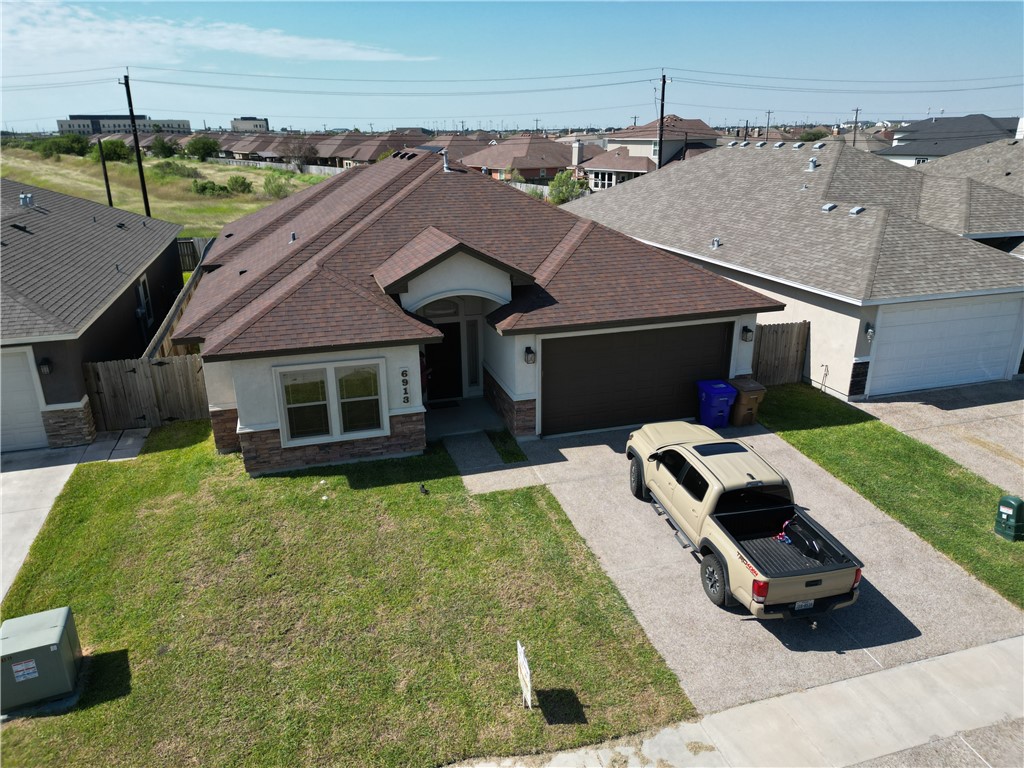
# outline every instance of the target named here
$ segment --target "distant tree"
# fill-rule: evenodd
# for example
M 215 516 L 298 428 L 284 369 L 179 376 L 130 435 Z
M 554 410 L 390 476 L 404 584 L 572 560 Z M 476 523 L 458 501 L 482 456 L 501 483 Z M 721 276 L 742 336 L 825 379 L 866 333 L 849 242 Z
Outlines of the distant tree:
M 298 134 L 290 137 L 283 145 L 283 154 L 285 158 L 297 166 L 306 166 L 314 164 L 319 155 L 314 141 L 311 136 L 307 135 Z
M 574 178 L 574 172 L 567 169 L 556 174 L 549 185 L 549 201 L 556 206 L 580 197 L 586 188 L 586 181 Z
M 219 143 L 213 138 L 202 136 L 198 136 L 191 139 L 184 147 L 184 154 L 195 158 L 202 162 L 208 158 L 216 155 L 219 150 Z
M 389 148 L 382 152 L 375 158 L 375 162 L 382 162 L 390 157 L 395 154 L 396 150 Z
M 130 162 L 133 154 L 132 151 L 124 141 L 119 139 L 107 139 L 102 142 L 104 159 L 109 162 L 111 161 Z M 94 145 L 91 150 L 90 154 L 90 158 L 96 162 L 100 161 L 99 149 L 98 145 Z
M 248 194 L 253 192 L 253 187 L 252 182 L 242 175 L 233 175 L 228 177 L 226 186 L 232 193 L 243 194 Z
M 87 137 L 76 135 L 64 135 L 51 137 L 35 143 L 33 147 L 44 159 L 64 154 L 80 156 L 85 156 L 89 149 L 89 142 Z
M 162 136 L 158 135 L 153 141 L 150 146 L 150 153 L 155 157 L 164 159 L 172 157 L 176 154 L 179 149 L 178 145 L 176 141 L 169 141 Z
M 799 139 L 800 141 L 807 142 L 817 141 L 821 139 L 825 138 L 829 135 L 828 131 L 821 129 L 813 129 L 811 130 L 807 130 L 800 134 Z
M 510 166 L 504 169 L 504 180 L 507 181 L 519 183 L 524 183 L 525 179 L 519 171 Z

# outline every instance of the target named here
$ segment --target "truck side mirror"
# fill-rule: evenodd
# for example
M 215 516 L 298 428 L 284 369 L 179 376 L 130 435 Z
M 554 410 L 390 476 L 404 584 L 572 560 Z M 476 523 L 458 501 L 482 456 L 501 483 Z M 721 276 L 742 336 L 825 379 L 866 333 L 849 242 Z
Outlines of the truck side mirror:
M 647 461 L 650 462 L 660 461 L 663 455 L 659 452 L 655 452 L 648 456 Z

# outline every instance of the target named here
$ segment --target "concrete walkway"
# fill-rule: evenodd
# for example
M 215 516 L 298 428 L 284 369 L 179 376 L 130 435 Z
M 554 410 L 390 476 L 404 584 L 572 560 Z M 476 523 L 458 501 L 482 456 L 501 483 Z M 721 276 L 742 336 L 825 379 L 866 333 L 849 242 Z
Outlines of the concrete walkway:
M 78 464 L 96 461 L 114 461 L 130 459 L 138 456 L 150 429 L 136 429 L 115 432 L 99 433 L 91 445 L 60 449 L 42 449 L 0 454 L 0 537 L 2 541 L 2 555 L 0 559 L 0 584 L 4 597 L 12 584 L 51 508 Z
M 773 696 L 718 710 L 710 701 L 698 708 L 711 713 L 697 722 L 676 724 L 652 734 L 554 755 L 471 761 L 460 765 L 481 768 L 601 767 L 652 766 L 671 768 L 675 766 L 928 766 L 933 765 L 1024 766 L 1024 622 L 1014 608 L 1012 636 L 903 663 L 852 673 L 849 677 Z M 504 466 L 484 434 L 447 437 L 445 443 L 472 494 L 539 484 L 549 485 L 557 496 L 570 484 L 579 485 L 579 467 L 565 458 L 575 452 L 587 455 L 588 466 L 606 443 L 621 452 L 617 433 L 525 442 L 529 464 Z

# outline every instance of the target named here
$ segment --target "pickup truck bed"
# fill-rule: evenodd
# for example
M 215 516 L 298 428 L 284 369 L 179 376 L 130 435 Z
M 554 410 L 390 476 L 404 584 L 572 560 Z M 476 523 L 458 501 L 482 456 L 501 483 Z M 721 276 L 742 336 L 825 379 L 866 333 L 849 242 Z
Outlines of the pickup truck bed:
M 814 523 L 805 513 L 793 506 L 783 506 L 768 509 L 718 513 L 713 516 L 722 528 L 727 531 L 765 575 L 772 577 L 799 575 L 806 572 L 845 568 L 854 564 L 852 557 L 834 540 Z M 789 540 L 779 539 L 779 533 L 784 533 Z

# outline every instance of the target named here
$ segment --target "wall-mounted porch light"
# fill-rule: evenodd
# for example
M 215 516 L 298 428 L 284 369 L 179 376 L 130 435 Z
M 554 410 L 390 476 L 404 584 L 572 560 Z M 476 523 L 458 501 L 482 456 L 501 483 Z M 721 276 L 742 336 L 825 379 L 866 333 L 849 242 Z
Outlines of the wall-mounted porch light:
M 751 328 L 747 326 L 743 326 L 741 332 L 741 337 L 742 341 L 747 342 L 753 341 L 754 337 L 754 332 Z
M 529 346 L 525 348 L 524 357 L 526 364 L 536 364 L 536 353 L 533 348 Z
M 872 342 L 875 335 L 875 329 L 870 322 L 865 324 L 865 334 L 868 344 Z
M 38 361 L 37 366 L 39 374 L 44 375 L 48 375 L 52 372 L 53 364 L 49 358 L 44 357 Z

